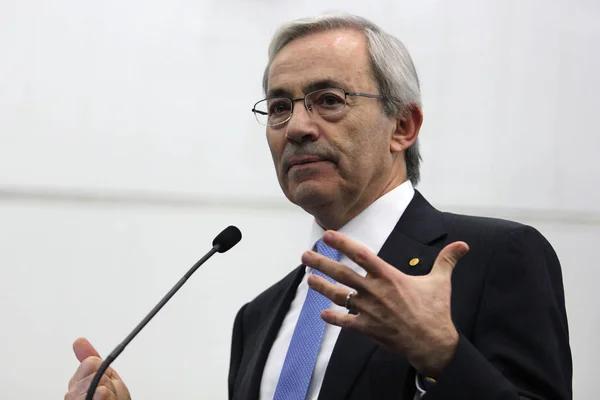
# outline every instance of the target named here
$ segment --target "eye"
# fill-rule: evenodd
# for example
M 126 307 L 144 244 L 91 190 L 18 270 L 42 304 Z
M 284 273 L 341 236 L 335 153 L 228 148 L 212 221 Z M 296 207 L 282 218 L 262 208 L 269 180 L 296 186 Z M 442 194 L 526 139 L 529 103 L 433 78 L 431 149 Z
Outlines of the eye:
M 344 104 L 344 99 L 339 97 L 338 95 L 331 93 L 325 93 L 320 96 L 319 97 L 317 101 L 317 105 L 324 108 L 337 108 Z
M 288 101 L 281 99 L 280 100 L 274 99 L 273 101 L 269 103 L 268 113 L 275 116 L 280 115 L 286 113 L 290 111 L 290 105 Z

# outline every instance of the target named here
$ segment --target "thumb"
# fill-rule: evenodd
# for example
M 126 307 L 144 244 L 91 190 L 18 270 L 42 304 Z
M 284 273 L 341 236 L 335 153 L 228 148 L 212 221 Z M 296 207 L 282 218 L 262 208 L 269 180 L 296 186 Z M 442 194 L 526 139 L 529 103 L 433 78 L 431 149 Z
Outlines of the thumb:
M 460 242 L 454 242 L 446 246 L 441 250 L 436 259 L 431 272 L 437 274 L 442 274 L 451 277 L 454 268 L 458 262 L 469 250 L 469 246 L 464 242 L 458 241 Z
M 73 350 L 79 362 L 81 362 L 88 358 L 88 357 L 93 356 L 101 358 L 99 354 L 96 350 L 88 340 L 84 338 L 79 338 L 74 341 L 73 346 Z

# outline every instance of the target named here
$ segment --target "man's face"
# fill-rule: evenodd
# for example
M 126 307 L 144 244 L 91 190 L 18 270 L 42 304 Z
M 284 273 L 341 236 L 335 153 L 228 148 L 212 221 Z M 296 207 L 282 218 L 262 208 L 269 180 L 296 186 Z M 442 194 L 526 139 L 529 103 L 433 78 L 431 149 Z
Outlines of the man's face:
M 362 97 L 348 96 L 346 109 L 334 116 L 322 117 L 315 111 L 308 113 L 302 101 L 295 101 L 292 118 L 281 126 L 267 127 L 267 138 L 281 188 L 288 199 L 313 214 L 332 206 L 338 212 L 351 214 L 353 209 L 362 209 L 381 195 L 391 180 L 393 158 L 390 149 L 390 141 L 396 125 L 396 119 L 385 115 L 381 106 L 381 100 Z M 351 92 L 380 94 L 371 70 L 365 38 L 362 33 L 352 30 L 337 30 L 314 34 L 292 41 L 282 49 L 273 61 L 268 74 L 268 97 L 275 95 L 282 97 L 299 98 L 316 89 L 335 87 Z

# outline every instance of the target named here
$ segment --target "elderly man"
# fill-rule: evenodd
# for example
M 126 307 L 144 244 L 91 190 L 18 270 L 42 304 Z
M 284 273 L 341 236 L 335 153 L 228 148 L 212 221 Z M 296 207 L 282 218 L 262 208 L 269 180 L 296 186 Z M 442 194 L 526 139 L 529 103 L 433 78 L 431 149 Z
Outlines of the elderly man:
M 419 181 L 419 156 L 417 137 L 423 119 L 418 78 L 410 57 L 403 44 L 367 20 L 349 15 L 331 15 L 287 23 L 276 33 L 269 49 L 269 62 L 264 75 L 265 99 L 256 103 L 252 111 L 264 126 L 281 188 L 288 199 L 315 217 L 308 251 L 302 255 L 302 265 L 240 309 L 234 323 L 229 380 L 229 399 L 319 399 L 323 400 L 362 399 L 571 399 L 572 368 L 560 265 L 549 243 L 533 228 L 507 221 L 456 215 L 435 210 L 413 187 Z M 80 340 L 74 346 L 79 359 L 84 361 L 73 378 L 68 400 L 83 392 L 100 361 L 88 341 Z M 110 369 L 101 388 L 109 399 L 128 399 L 127 390 L 116 373 Z

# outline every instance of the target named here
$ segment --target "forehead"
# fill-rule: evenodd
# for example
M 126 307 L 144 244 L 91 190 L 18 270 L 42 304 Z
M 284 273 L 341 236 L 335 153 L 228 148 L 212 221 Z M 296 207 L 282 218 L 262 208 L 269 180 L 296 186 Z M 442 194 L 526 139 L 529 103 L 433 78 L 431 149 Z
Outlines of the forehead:
M 342 89 L 351 90 L 376 90 L 376 84 L 372 75 L 366 40 L 362 32 L 348 29 L 336 30 L 311 34 L 293 41 L 284 46 L 274 59 L 268 72 L 268 94 L 285 92 L 291 95 L 299 95 L 306 92 L 316 82 L 328 81 L 337 82 Z

